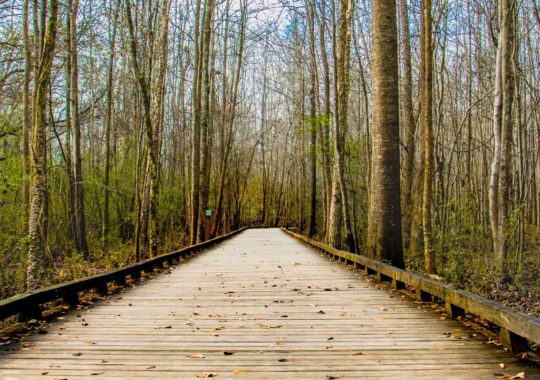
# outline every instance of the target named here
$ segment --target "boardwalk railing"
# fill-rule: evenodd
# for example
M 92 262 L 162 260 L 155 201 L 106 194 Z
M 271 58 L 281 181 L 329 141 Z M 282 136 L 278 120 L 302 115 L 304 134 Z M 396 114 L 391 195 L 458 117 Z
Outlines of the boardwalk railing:
M 230 238 L 246 228 L 242 228 L 228 234 L 194 245 L 117 269 L 78 280 L 70 281 L 24 293 L 0 301 L 0 320 L 18 314 L 25 319 L 35 318 L 39 319 L 42 315 L 42 304 L 62 299 L 66 304 L 75 305 L 78 301 L 80 292 L 95 290 L 100 293 L 107 293 L 108 283 L 115 283 L 119 285 L 124 285 L 128 276 L 133 280 L 140 278 L 142 272 L 152 272 L 156 269 L 176 264 L 179 260 L 199 251 L 203 250 Z
M 419 300 L 428 301 L 440 300 L 444 303 L 446 312 L 450 318 L 464 317 L 467 312 L 500 327 L 499 338 L 501 343 L 514 351 L 526 351 L 528 347 L 527 340 L 540 345 L 540 319 L 517 312 L 501 304 L 469 292 L 455 288 L 451 286 L 424 276 L 409 272 L 370 258 L 340 250 L 323 243 L 315 241 L 288 229 L 282 229 L 288 234 L 332 257 L 363 270 L 368 274 L 377 276 L 380 281 L 390 281 L 396 289 L 413 288 L 416 296 Z

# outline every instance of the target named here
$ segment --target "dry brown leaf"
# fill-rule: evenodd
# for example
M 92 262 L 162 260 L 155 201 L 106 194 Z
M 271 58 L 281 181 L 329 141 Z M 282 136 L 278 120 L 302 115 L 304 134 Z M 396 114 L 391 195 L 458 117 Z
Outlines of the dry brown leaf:
M 359 356 L 363 355 L 363 352 L 357 352 L 353 355 L 355 356 Z
M 190 354 L 192 355 L 188 355 L 187 357 L 192 358 L 201 359 L 205 358 L 205 356 L 201 354 Z
M 92 345 L 96 344 L 96 342 L 89 340 L 85 340 L 84 343 L 87 344 Z
M 208 372 L 204 373 L 200 373 L 195 375 L 197 378 L 212 378 L 217 376 L 218 374 L 214 372 Z
M 157 367 L 155 365 L 151 365 L 147 367 L 145 368 L 147 369 L 154 369 Z
M 338 379 L 340 379 L 344 377 L 344 375 L 326 375 L 326 378 L 329 379 L 333 380 Z
M 23 342 L 22 345 L 22 347 L 28 348 L 26 347 L 32 347 L 33 345 L 33 343 L 29 342 Z

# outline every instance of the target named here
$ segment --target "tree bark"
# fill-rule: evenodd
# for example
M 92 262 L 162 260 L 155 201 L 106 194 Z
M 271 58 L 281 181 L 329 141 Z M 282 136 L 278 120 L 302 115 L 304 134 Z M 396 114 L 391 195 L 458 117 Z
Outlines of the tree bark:
M 396 0 L 381 0 L 373 3 L 372 22 L 373 26 L 372 65 L 372 77 L 373 89 L 372 102 L 373 122 L 372 173 L 368 222 L 367 254 L 381 260 L 389 260 L 393 266 L 404 268 L 402 242 L 400 192 L 399 137 L 399 104 L 398 59 L 396 15 Z
M 74 134 L 74 177 L 76 229 L 76 238 L 75 238 L 77 249 L 85 258 L 88 254 L 88 247 L 86 227 L 86 219 L 84 205 L 83 178 L 81 143 L 81 128 L 79 108 L 79 91 L 78 80 L 79 76 L 78 65 L 78 48 L 77 25 L 77 16 L 79 5 L 79 0 L 69 0 L 70 10 L 70 47 L 71 69 L 71 101 L 72 123 Z
M 427 274 L 431 274 L 435 271 L 434 254 L 432 235 L 432 204 L 433 170 L 433 129 L 432 125 L 433 75 L 432 29 L 431 4 L 431 0 L 423 0 L 423 5 L 422 9 L 423 15 L 422 38 L 423 50 L 422 111 L 424 158 L 422 217 L 424 241 L 424 250 L 425 270 Z
M 46 150 L 47 144 L 47 133 L 46 112 L 47 96 L 55 47 L 57 30 L 58 0 L 49 0 L 48 19 L 36 75 L 32 102 L 33 118 L 31 160 L 32 182 L 30 189 L 30 200 L 27 259 L 27 275 L 26 282 L 27 290 L 35 289 L 41 284 L 42 260 L 45 253 L 47 241 L 47 158 Z
M 402 55 L 403 69 L 402 100 L 403 118 L 402 122 L 404 138 L 405 152 L 403 159 L 402 178 L 402 212 L 403 216 L 402 229 L 407 236 L 411 230 L 412 218 L 412 193 L 414 169 L 415 145 L 416 124 L 414 118 L 414 110 L 412 96 L 412 75 L 411 52 L 411 41 L 409 25 L 409 20 L 407 0 L 400 0 L 401 30 L 401 38 L 403 41 Z M 405 243 L 405 249 L 409 248 L 408 247 L 409 238 Z

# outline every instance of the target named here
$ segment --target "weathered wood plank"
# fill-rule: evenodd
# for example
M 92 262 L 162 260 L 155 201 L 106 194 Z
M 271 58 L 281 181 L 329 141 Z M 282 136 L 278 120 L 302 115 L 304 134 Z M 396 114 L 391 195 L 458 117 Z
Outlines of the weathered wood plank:
M 510 375 L 525 372 L 528 379 L 540 377 L 538 370 L 527 366 L 512 355 L 487 343 L 487 339 L 456 320 L 442 319 L 440 313 L 397 292 L 380 288 L 364 275 L 334 263 L 276 229 L 247 231 L 191 259 L 188 263 L 96 303 L 93 307 L 71 312 L 51 323 L 46 334 L 32 336 L 0 353 L 0 379 L 58 378 L 79 379 L 194 378 L 199 373 L 216 372 L 218 378 L 279 379 L 325 379 L 329 375 L 347 378 L 450 378 L 454 379 L 493 378 L 495 373 Z
M 424 276 L 412 273 L 372 259 L 359 255 L 336 249 L 323 243 L 312 240 L 289 230 L 283 230 L 288 234 L 304 242 L 329 254 L 363 266 L 371 274 L 377 274 L 397 284 L 405 284 L 415 288 L 419 299 L 430 300 L 433 295 L 446 303 L 446 308 L 450 316 L 461 316 L 466 311 L 501 327 L 502 331 L 501 340 L 511 349 L 523 348 L 526 344 L 522 344 L 523 338 L 540 345 L 540 319 L 513 310 L 501 304 L 477 295 L 451 286 Z

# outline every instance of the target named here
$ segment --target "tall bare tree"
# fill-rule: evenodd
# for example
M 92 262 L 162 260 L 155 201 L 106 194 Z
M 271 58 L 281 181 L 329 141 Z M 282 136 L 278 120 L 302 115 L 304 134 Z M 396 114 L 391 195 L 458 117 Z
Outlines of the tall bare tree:
M 514 86 L 513 58 L 514 50 L 514 10 L 515 2 L 511 0 L 501 0 L 499 4 L 498 13 L 499 26 L 497 56 L 495 72 L 495 97 L 493 117 L 494 140 L 495 148 L 492 166 L 489 191 L 490 217 L 494 249 L 497 261 L 497 268 L 502 280 L 506 278 L 505 265 L 508 247 L 507 228 L 509 213 L 509 204 L 511 181 L 510 172 L 512 141 Z
M 372 16 L 373 39 L 372 46 L 372 115 L 373 120 L 372 149 L 372 163 L 370 197 L 368 221 L 367 253 L 372 257 L 387 260 L 397 267 L 404 267 L 402 241 L 400 195 L 399 134 L 399 87 L 396 6 L 396 0 L 381 0 L 373 3 Z
M 46 251 L 47 237 L 47 218 L 46 214 L 48 193 L 47 184 L 47 99 L 56 40 L 58 11 L 58 0 L 50 0 L 48 6 L 48 19 L 42 43 L 38 60 L 32 101 L 33 119 L 31 155 L 32 181 L 30 189 L 30 203 L 28 237 L 26 286 L 28 290 L 34 289 L 40 285 L 43 259 Z

